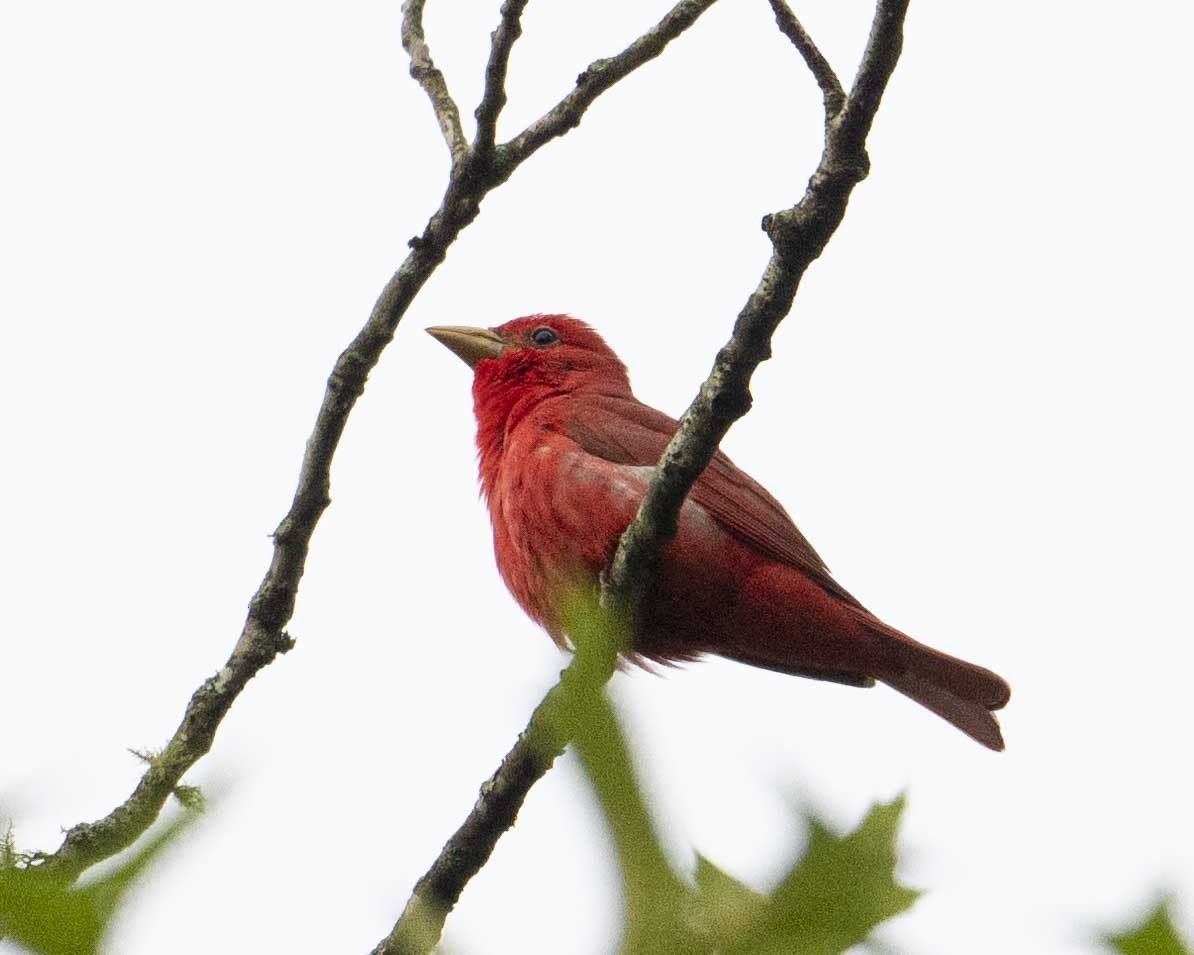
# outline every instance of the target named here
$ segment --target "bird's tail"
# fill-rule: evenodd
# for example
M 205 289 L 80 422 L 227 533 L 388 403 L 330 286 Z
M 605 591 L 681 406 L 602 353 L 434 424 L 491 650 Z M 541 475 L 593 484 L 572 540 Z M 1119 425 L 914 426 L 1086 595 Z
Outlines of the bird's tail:
M 870 628 L 887 637 L 882 671 L 874 674 L 877 679 L 927 708 L 988 748 L 998 751 L 1004 750 L 1004 742 L 998 722 L 991 712 L 1002 708 L 1009 700 L 1010 688 L 1004 680 L 992 671 L 933 649 L 876 620 Z

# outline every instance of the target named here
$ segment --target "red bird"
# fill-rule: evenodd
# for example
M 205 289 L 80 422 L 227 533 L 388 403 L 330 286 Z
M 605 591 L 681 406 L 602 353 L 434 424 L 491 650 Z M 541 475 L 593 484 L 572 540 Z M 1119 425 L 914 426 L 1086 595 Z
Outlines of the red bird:
M 474 369 L 473 391 L 482 489 L 490 510 L 498 569 L 517 602 L 563 646 L 569 645 L 562 624 L 564 596 L 579 577 L 596 582 L 637 510 L 653 470 L 678 422 L 634 398 L 624 364 L 590 326 L 564 315 L 532 315 L 493 328 L 435 327 L 426 330 Z M 996 673 L 920 644 L 872 615 L 831 576 L 825 565 L 776 499 L 719 452 L 697 481 L 681 510 L 678 533 L 664 552 L 657 577 L 641 609 L 633 650 L 639 661 L 684 662 L 709 653 L 785 673 L 865 687 L 879 680 L 918 702 L 992 750 L 1004 749 L 1000 727 L 991 712 L 1006 705 L 1011 690 Z

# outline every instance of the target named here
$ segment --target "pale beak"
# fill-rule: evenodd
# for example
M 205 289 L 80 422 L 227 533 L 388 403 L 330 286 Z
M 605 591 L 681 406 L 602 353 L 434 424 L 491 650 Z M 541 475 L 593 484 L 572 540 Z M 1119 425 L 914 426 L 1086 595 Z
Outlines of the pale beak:
M 461 326 L 437 326 L 426 328 L 427 332 L 444 345 L 471 367 L 475 367 L 482 359 L 496 358 L 508 344 L 497 333 L 489 329 Z

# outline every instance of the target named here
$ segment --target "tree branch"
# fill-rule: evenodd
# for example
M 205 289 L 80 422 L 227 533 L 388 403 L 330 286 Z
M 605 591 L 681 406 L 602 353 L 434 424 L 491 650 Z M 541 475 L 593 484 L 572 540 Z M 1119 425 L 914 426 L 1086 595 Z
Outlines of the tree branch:
M 475 112 L 477 126 L 474 147 L 480 154 L 488 154 L 494 147 L 497 120 L 507 100 L 505 84 L 509 59 L 513 45 L 521 35 L 520 18 L 528 0 L 505 0 L 501 8 L 501 22 L 491 36 L 491 50 L 485 72 L 485 82 L 482 99 Z
M 597 97 L 642 65 L 658 56 L 670 42 L 690 27 L 698 17 L 712 6 L 715 0 L 681 0 L 653 27 L 615 57 L 593 61 L 577 78 L 575 88 L 546 114 L 513 139 L 497 148 L 499 172 L 507 168 L 511 171 L 546 143 L 578 126 L 584 114 Z
M 463 131 L 458 107 L 450 94 L 443 74 L 434 64 L 424 35 L 422 19 L 425 0 L 405 0 L 402 7 L 401 42 L 411 59 L 410 74 L 427 93 L 452 160 L 453 169 L 461 162 L 468 149 L 467 141 Z
M 238 695 L 256 674 L 294 644 L 284 628 L 292 616 L 313 533 L 330 500 L 330 467 L 348 417 L 365 387 L 366 381 L 414 298 L 442 260 L 460 232 L 476 218 L 481 200 L 512 173 L 528 154 L 513 159 L 501 178 L 477 175 L 470 166 L 456 107 L 428 54 L 421 23 L 424 0 L 407 0 L 404 7 L 403 42 L 412 55 L 412 75 L 428 93 L 453 156 L 452 172 L 442 201 L 420 235 L 410 240 L 411 251 L 383 289 L 362 329 L 338 358 L 332 370 L 300 468 L 298 484 L 290 509 L 275 531 L 272 561 L 251 603 L 242 632 L 224 666 L 196 689 L 172 738 L 150 764 L 130 796 L 102 819 L 73 826 L 55 853 L 35 853 L 32 865 L 51 877 L 71 882 L 89 867 L 127 848 L 148 829 L 186 772 L 211 748 L 217 729 Z M 652 57 L 638 59 L 620 72 L 622 77 Z M 549 769 L 550 761 L 534 777 L 531 784 Z
M 879 0 L 866 47 L 845 108 L 845 115 L 838 145 L 843 152 L 862 150 L 886 88 L 901 53 L 903 41 L 903 27 L 909 0 Z
M 781 32 L 795 45 L 818 84 L 823 94 L 826 119 L 830 119 L 839 113 L 846 100 L 845 93 L 835 72 L 806 31 L 785 0 L 769 0 Z
M 584 695 L 599 691 L 611 676 L 616 654 L 601 647 L 577 648 L 576 656 L 534 711 L 526 727 L 491 778 L 481 786 L 477 802 L 460 828 L 452 835 L 429 870 L 418 880 L 402 913 L 389 935 L 372 950 L 371 955 L 426 955 L 438 944 L 444 922 L 469 881 L 486 864 L 499 838 L 515 824 L 517 814 L 531 788 L 549 771 L 569 742 L 571 734 L 562 730 L 567 713 L 575 711 Z
M 806 269 L 819 255 L 843 217 L 852 189 L 870 170 L 864 142 L 902 46 L 902 27 L 909 0 L 879 0 L 866 50 L 851 94 L 839 114 L 827 123 L 823 154 L 801 200 L 793 207 L 763 218 L 763 226 L 774 246 L 759 283 L 738 316 L 731 337 L 717 355 L 711 373 L 680 420 L 679 427 L 663 453 L 634 520 L 623 535 L 610 567 L 607 591 L 620 597 L 629 594 L 631 607 L 643 593 L 661 551 L 675 535 L 680 508 L 691 487 L 712 458 L 729 427 L 751 408 L 749 385 L 755 368 L 771 355 L 771 337 L 789 310 Z
M 101 820 L 71 827 L 58 851 L 35 859 L 39 869 L 70 882 L 90 866 L 128 847 L 150 826 L 186 771 L 211 748 L 218 726 L 243 688 L 260 670 L 294 645 L 284 628 L 291 617 L 314 529 L 330 501 L 330 466 L 350 412 L 363 391 L 368 373 L 374 367 L 411 301 L 443 257 L 443 250 L 471 219 L 444 207 L 439 210 L 427 229 L 436 241 L 419 241 L 382 292 L 365 326 L 335 362 L 300 468 L 298 485 L 289 511 L 276 529 L 271 564 L 251 602 L 241 635 L 223 668 L 200 685 L 187 705 L 182 722 L 162 752 L 156 756 L 128 799 Z
M 603 585 L 603 599 L 632 612 L 648 586 L 661 551 L 675 535 L 680 508 L 691 487 L 712 458 L 724 434 L 751 406 L 749 383 L 756 366 L 771 355 L 771 335 L 791 308 L 801 277 L 841 222 L 852 188 L 867 175 L 865 139 L 902 45 L 902 25 L 909 0 L 879 0 L 868 44 L 851 96 L 826 124 L 824 153 L 798 205 L 764 218 L 763 227 L 771 239 L 773 250 L 756 288 L 737 318 L 731 338 L 718 354 L 712 370 L 661 457 L 636 516 L 622 536 Z M 608 679 L 615 650 L 611 648 L 596 664 L 579 654 L 531 717 L 530 723 L 491 779 L 483 785 L 474 808 L 417 886 L 391 934 L 374 949 L 371 955 L 424 955 L 436 945 L 445 919 L 466 884 L 485 863 L 501 835 L 512 826 L 530 788 L 548 771 L 567 741 L 555 737 L 546 749 L 541 741 L 553 708 L 579 673 L 597 671 Z M 501 149 L 520 162 L 545 142 L 576 125 L 588 104 L 584 73 L 576 89 L 542 119 Z M 652 50 L 639 63 L 657 54 L 671 38 L 668 32 L 675 20 L 709 5 L 681 3 L 654 29 L 613 60 L 598 61 L 588 70 L 600 84 L 643 49 Z

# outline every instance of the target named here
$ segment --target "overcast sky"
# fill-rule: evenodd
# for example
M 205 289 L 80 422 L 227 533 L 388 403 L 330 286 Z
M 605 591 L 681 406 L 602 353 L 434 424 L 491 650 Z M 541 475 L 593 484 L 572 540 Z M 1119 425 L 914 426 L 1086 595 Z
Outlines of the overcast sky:
M 811 804 L 844 829 L 874 802 L 908 791 L 902 877 L 929 894 L 879 936 L 903 953 L 1091 953 L 1090 934 L 1133 917 L 1162 889 L 1175 890 L 1187 935 L 1194 933 L 1194 791 L 1190 767 L 1191 378 L 1188 4 L 1011 3 L 993 7 L 919 0 L 871 141 L 872 168 L 754 380 L 755 407 L 723 447 L 785 504 L 841 581 L 881 616 L 922 640 L 1000 671 L 1013 684 L 1004 755 L 991 754 L 890 690 L 858 691 L 711 661 L 659 677 L 629 672 L 612 683 L 664 839 L 682 870 L 700 852 L 760 888 L 784 869 L 798 840 L 792 807 Z M 437 203 L 447 154 L 399 45 L 399 3 L 64 3 L 6 4 L 0 17 L 0 363 L 4 422 L 0 799 L 23 849 L 55 849 L 63 827 L 102 816 L 129 793 L 141 769 L 125 748 L 161 746 L 196 686 L 224 662 L 269 559 L 269 534 L 287 508 L 327 373 Z M 468 369 L 422 332 L 427 324 L 494 324 L 531 311 L 567 311 L 596 325 L 628 364 L 639 397 L 675 415 L 688 404 L 767 259 L 759 218 L 798 199 L 820 147 L 820 96 L 760 0 L 723 0 L 663 56 L 597 102 L 577 131 L 547 147 L 492 196 L 411 308 L 348 425 L 290 631 L 298 645 L 249 685 L 188 781 L 216 796 L 213 811 L 138 895 L 112 937 L 111 952 L 368 951 L 382 934 L 566 661 L 502 588 L 477 492 Z M 540 784 L 447 925 L 453 953 L 608 953 L 616 935 L 616 878 L 595 807 L 570 756 Z M 504 138 L 547 110 L 591 59 L 618 51 L 670 5 L 645 1 L 598 4 L 531 2 L 511 66 Z M 497 3 L 429 1 L 427 35 L 470 124 Z M 814 0 L 796 8 L 842 75 L 852 75 L 869 23 L 869 2 Z

